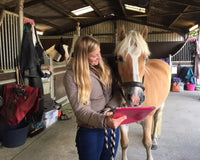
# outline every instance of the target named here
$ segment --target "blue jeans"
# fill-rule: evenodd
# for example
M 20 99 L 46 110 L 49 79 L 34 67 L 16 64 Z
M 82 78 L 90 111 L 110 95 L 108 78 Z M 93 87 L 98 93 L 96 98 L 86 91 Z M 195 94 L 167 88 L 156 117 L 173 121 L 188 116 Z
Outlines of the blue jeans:
M 107 149 L 105 146 L 105 136 L 104 129 L 91 129 L 80 127 L 77 132 L 76 139 L 76 145 L 78 152 L 79 156 L 79 160 L 110 160 L 111 152 L 110 147 L 110 143 L 111 131 L 109 128 L 108 133 L 108 144 L 109 148 Z M 120 134 L 119 127 L 116 129 L 116 133 L 115 152 L 115 158 L 116 156 L 116 155 L 118 147 Z

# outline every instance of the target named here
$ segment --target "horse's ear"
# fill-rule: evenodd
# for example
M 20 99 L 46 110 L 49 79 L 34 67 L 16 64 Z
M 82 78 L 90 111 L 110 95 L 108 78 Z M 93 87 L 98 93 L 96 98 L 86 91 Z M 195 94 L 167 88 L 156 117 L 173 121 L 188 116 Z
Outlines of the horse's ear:
M 60 38 L 60 43 L 63 44 L 65 44 L 63 37 Z
M 148 34 L 148 27 L 145 25 L 141 33 L 144 39 L 147 40 Z
M 118 37 L 119 41 L 121 41 L 126 37 L 125 26 L 123 24 L 122 26 L 119 30 L 118 33 Z

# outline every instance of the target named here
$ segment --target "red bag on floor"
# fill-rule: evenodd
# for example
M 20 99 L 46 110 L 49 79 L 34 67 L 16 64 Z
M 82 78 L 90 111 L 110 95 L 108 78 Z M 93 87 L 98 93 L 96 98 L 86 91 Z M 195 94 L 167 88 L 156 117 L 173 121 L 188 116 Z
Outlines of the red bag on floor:
M 181 84 L 179 83 L 174 82 L 172 85 L 172 91 L 175 92 L 181 92 Z
M 25 87 L 25 86 L 17 84 L 7 84 L 9 85 L 5 85 L 3 95 L 4 100 L 4 104 L 1 110 L 1 114 L 4 118 L 7 123 L 11 126 L 13 126 L 19 124 L 25 117 L 29 118 L 39 110 L 39 100 L 41 97 L 41 93 L 40 88 L 34 88 L 30 86 Z

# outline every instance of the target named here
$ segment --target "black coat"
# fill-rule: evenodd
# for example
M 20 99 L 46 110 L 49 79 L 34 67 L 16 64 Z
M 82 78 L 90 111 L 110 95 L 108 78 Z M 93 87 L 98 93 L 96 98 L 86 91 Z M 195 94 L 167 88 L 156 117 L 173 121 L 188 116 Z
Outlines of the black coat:
M 41 65 L 44 61 L 43 54 L 44 50 L 43 49 L 37 41 L 36 46 L 34 46 L 33 41 L 31 27 L 32 27 L 31 24 L 27 23 L 24 26 L 24 31 L 22 44 L 21 49 L 20 65 L 21 69 L 21 73 L 24 79 L 25 75 L 28 77 L 43 77 L 44 75 L 41 69 Z M 25 73 L 26 71 L 26 75 Z

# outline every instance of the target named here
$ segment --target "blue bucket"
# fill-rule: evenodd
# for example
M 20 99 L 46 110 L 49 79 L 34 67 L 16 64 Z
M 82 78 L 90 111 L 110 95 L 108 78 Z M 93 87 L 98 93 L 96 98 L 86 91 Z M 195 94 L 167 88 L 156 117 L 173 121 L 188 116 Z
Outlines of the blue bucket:
M 28 133 L 28 124 L 26 123 L 22 123 L 24 124 L 20 124 L 16 126 L 11 126 L 7 124 L 6 124 L 0 128 L 0 136 L 1 136 L 0 138 L 2 142 L 2 143 L 5 147 L 12 148 L 17 147 L 23 145 L 26 141 L 26 140 Z

